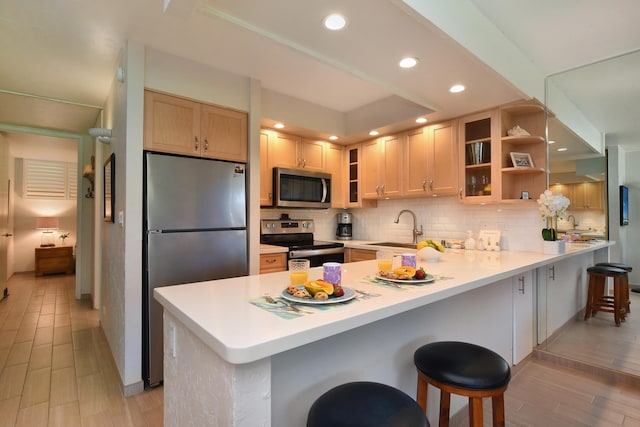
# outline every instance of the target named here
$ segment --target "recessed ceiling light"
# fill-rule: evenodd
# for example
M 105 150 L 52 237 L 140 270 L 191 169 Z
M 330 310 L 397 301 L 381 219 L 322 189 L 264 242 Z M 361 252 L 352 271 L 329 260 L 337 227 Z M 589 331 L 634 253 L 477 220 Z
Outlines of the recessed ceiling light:
M 465 86 L 460 84 L 455 84 L 457 85 L 454 85 L 448 90 L 452 93 L 459 93 L 465 90 Z
M 427 119 L 423 117 L 421 117 L 416 119 L 416 123 L 423 124 L 421 123 L 426 123 L 427 121 Z
M 554 144 L 557 142 L 554 140 L 550 140 L 549 139 L 548 144 Z
M 338 138 L 338 136 L 334 135 L 333 135 L 328 138 L 331 140 L 337 140 Z
M 328 29 L 334 31 L 342 29 L 346 26 L 347 22 L 346 18 L 343 15 L 336 13 L 326 16 L 323 20 L 323 25 Z
M 278 129 L 281 129 L 285 127 L 285 125 L 281 123 L 277 123 L 273 125 L 275 126 L 274 127 Z
M 564 147 L 560 148 L 558 148 L 557 151 L 559 152 L 563 152 L 568 150 L 568 148 Z
M 379 135 L 379 132 L 375 130 L 373 130 L 369 132 L 370 137 L 371 136 L 375 136 Z
M 419 60 L 418 58 L 414 57 L 406 57 L 402 59 L 401 59 L 399 63 L 399 66 L 403 68 L 412 68 L 416 66 Z

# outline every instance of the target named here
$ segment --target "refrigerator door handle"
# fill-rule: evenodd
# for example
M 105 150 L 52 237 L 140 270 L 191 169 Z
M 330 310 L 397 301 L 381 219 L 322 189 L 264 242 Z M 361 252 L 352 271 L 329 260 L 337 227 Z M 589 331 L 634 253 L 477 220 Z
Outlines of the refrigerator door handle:
M 152 230 L 148 230 L 148 234 L 161 234 L 162 232 L 162 230 L 160 229 L 154 229 Z

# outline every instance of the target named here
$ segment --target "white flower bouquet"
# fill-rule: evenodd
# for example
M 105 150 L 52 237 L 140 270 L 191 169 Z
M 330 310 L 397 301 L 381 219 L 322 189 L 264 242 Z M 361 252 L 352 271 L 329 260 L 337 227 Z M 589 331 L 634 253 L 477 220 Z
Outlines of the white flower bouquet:
M 556 224 L 558 218 L 564 218 L 571 201 L 566 197 L 558 193 L 554 195 L 548 188 L 544 193 L 542 193 L 537 201 L 541 213 L 542 219 L 546 221 L 546 227 L 542 231 L 542 236 L 545 241 L 553 241 L 557 240 Z

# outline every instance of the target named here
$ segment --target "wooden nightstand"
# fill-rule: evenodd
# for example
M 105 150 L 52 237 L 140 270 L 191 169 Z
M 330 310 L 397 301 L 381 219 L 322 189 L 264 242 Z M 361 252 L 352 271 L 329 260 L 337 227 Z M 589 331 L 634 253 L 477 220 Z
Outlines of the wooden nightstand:
M 73 248 L 70 246 L 61 246 L 59 247 L 45 247 L 35 248 L 35 275 L 40 276 L 51 273 L 61 273 L 72 274 L 74 270 Z

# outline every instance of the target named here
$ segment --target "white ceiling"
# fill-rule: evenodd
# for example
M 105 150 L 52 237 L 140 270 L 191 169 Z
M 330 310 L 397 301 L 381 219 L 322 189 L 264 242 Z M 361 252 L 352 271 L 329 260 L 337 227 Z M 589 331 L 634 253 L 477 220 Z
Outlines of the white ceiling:
M 162 0 L 59 1 L 41 0 L 22 1 L 0 0 L 0 124 L 40 127 L 82 133 L 93 126 L 108 93 L 119 54 L 126 40 L 136 40 L 151 48 L 259 80 L 264 88 L 347 114 L 398 96 L 427 112 L 431 121 L 441 120 L 522 98 L 523 94 L 420 15 L 409 13 L 400 0 L 335 0 L 313 1 L 289 0 L 252 1 L 246 0 L 171 0 L 165 13 Z M 616 0 L 614 4 L 593 0 L 510 0 L 469 0 L 467 7 L 477 6 L 545 75 L 552 74 L 640 48 L 640 34 L 633 19 L 640 16 L 640 3 L 635 0 Z M 630 140 L 640 143 L 636 105 L 621 103 L 624 98 L 638 99 L 637 93 L 604 85 L 624 82 L 621 69 L 611 78 L 587 76 L 588 82 L 564 77 L 568 93 L 596 126 L 616 138 L 612 142 L 628 145 Z M 341 32 L 329 32 L 320 27 L 322 17 L 337 10 L 349 16 L 349 25 Z M 419 56 L 419 66 L 411 70 L 400 70 L 396 64 L 403 55 Z M 452 84 L 461 82 L 467 86 L 467 91 L 453 96 L 447 90 Z M 65 103 L 17 95 L 13 92 L 70 101 Z

